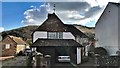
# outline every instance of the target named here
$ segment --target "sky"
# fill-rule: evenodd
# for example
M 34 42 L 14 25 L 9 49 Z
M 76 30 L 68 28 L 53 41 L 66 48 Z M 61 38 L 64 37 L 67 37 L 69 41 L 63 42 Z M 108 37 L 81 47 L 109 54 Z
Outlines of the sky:
M 0 8 L 2 5 L 0 16 L 2 16 L 2 22 L 0 27 L 0 31 L 7 30 L 9 30 L 30 25 L 41 25 L 47 18 L 48 13 L 53 13 L 53 7 L 54 9 L 53 5 L 55 4 L 56 5 L 55 10 L 56 8 L 55 12 L 60 19 L 66 24 L 77 24 L 86 26 L 91 27 L 95 27 L 95 24 L 100 16 L 104 9 L 108 3 L 109 2 L 117 2 L 117 4 L 120 0 L 102 0 L 104 1 L 100 0 L 65 0 L 67 1 L 62 0 L 59 2 L 54 2 L 57 0 L 51 0 L 53 1 L 47 0 L 43 1 L 29 2 L 20 2 L 16 0 L 15 2 L 15 0 L 10 2 L 6 0 L 5 2 L 5 0 L 1 3 L 0 1 Z

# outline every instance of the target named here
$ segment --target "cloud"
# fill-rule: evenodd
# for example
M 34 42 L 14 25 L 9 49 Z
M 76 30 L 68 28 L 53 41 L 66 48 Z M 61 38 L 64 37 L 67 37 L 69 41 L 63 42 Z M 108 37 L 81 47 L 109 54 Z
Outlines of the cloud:
M 103 11 L 103 10 L 105 6 L 100 7 L 102 6 L 99 5 L 95 5 L 94 6 L 92 5 L 91 7 L 91 4 L 85 1 L 81 2 L 58 2 L 56 3 L 55 1 L 56 7 L 56 13 L 63 22 L 67 24 L 67 23 L 72 24 L 78 24 L 85 25 L 91 21 L 95 20 L 96 22 L 96 20 L 100 15 L 100 12 Z M 49 4 L 51 5 L 55 4 L 53 3 L 55 2 L 51 3 Z M 96 19 L 95 18 L 96 16 Z
M 25 11 L 24 14 L 24 20 L 22 20 L 22 24 L 23 23 L 26 25 L 39 25 L 41 24 L 46 20 L 48 13 L 53 13 L 53 5 L 56 4 L 56 8 L 55 6 L 56 11 L 55 12 L 59 17 L 65 24 L 78 24 L 85 25 L 91 23 L 91 21 L 94 22 L 96 22 L 100 16 L 102 12 L 106 6 L 109 1 L 109 0 L 102 1 L 100 0 L 91 0 L 93 1 L 89 0 L 65 0 L 67 1 L 63 0 L 58 1 L 54 0 L 50 1 L 51 0 L 44 0 L 48 3 L 45 3 L 39 7 L 33 6 L 31 6 L 31 9 Z M 117 1 L 119 0 L 114 0 Z M 93 25 L 94 27 L 94 24 Z
M 0 27 L 0 32 L 4 31 L 4 27 Z
M 37 25 L 42 23 L 47 17 L 48 12 L 49 10 L 49 6 L 51 6 L 47 3 L 45 3 L 39 7 L 31 6 L 31 9 L 25 11 L 24 14 L 24 20 L 22 20 L 22 23 L 25 25 Z

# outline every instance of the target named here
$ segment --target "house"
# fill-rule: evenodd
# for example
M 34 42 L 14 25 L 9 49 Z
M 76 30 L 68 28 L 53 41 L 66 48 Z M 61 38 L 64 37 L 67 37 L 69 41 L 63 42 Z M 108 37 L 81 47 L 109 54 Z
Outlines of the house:
M 77 29 L 72 25 L 68 25 L 63 23 L 58 16 L 54 13 L 52 14 L 48 14 L 48 16 L 47 20 L 34 31 L 32 35 L 33 39 L 31 40 L 33 40 L 33 44 L 31 46 L 32 50 L 36 50 L 37 52 L 41 52 L 44 56 L 47 55 L 51 55 L 51 64 L 54 65 L 55 63 L 59 63 L 58 58 L 60 56 L 70 56 L 70 62 L 73 63 L 77 64 L 81 64 L 82 60 L 81 61 L 82 57 L 82 50 L 84 47 L 79 43 L 82 41 L 88 41 L 88 37 L 83 33 Z
M 120 29 L 119 31 L 120 26 L 119 28 L 120 24 L 120 3 L 115 3 L 109 2 L 104 11 L 98 20 L 95 26 L 95 31 L 96 45 L 98 47 L 103 47 L 104 48 L 108 51 L 109 55 L 116 54 L 117 51 L 120 50 L 120 40 L 119 42 L 120 36 L 119 37 L 120 33 Z
M 2 44 L 0 45 L 2 48 L 2 56 L 14 56 L 18 54 L 22 51 L 23 53 L 23 51 L 26 47 L 27 43 L 26 42 L 22 40 L 22 38 L 8 35 L 7 37 L 6 35 L 6 38 L 2 40 Z

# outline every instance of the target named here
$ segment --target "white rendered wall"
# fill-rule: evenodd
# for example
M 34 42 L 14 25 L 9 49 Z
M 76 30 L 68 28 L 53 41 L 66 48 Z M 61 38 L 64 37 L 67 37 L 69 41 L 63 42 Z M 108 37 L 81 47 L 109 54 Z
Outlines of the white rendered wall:
M 118 45 L 119 43 L 118 47 L 120 51 L 120 7 L 119 5 L 118 14 L 118 33 L 119 31 L 118 36 L 119 40 L 118 38 Z
M 118 51 L 118 9 L 116 5 L 110 4 L 107 8 L 105 12 L 104 12 L 102 16 L 96 25 L 95 30 L 95 37 L 97 41 L 96 42 L 96 46 L 99 47 L 103 47 L 107 50 L 110 55 L 113 54 L 117 53 L 115 52 Z
M 47 32 L 36 31 L 35 33 L 34 31 L 33 38 L 33 42 L 34 42 L 39 38 L 47 38 Z
M 71 32 L 63 32 L 63 39 L 74 39 L 75 41 L 75 38 L 72 34 Z
M 33 38 L 33 42 L 35 42 L 38 38 L 42 38 L 47 39 L 47 32 L 36 31 L 35 33 L 34 31 Z M 75 38 L 72 34 L 71 32 L 63 32 L 63 39 L 74 39 L 75 41 Z

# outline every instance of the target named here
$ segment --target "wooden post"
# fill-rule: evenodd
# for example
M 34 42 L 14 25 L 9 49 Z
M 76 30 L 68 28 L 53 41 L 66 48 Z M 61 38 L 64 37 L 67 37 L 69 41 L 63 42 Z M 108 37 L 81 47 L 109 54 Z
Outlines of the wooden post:
M 33 51 L 32 56 L 32 67 L 35 68 L 36 68 L 36 60 L 37 52 L 35 51 Z
M 27 62 L 27 66 L 30 68 L 32 68 L 32 51 L 28 57 Z

